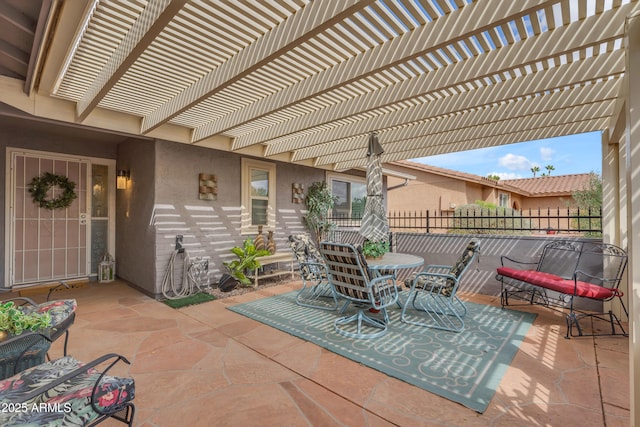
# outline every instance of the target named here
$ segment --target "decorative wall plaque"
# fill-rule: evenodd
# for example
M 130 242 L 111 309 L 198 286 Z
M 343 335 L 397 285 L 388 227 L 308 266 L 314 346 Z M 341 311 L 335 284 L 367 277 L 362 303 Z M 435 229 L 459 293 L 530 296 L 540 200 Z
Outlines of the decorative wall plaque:
M 199 173 L 199 200 L 217 200 L 217 179 L 215 175 L 211 174 Z
M 304 184 L 294 183 L 292 185 L 292 202 L 297 204 L 302 203 L 303 203 L 304 199 Z

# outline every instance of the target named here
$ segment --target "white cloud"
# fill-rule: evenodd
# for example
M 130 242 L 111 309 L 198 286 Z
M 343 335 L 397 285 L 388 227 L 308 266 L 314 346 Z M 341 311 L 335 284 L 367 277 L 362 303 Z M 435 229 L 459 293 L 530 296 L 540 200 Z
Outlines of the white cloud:
M 505 167 L 510 170 L 525 170 L 530 169 L 533 163 L 525 157 L 520 155 L 509 153 L 502 157 L 498 161 L 500 166 Z
M 491 175 L 492 176 L 496 176 L 500 177 L 500 180 L 510 180 L 515 179 L 528 178 L 516 173 L 498 172 L 493 172 L 487 175 L 487 176 Z
M 550 148 L 546 147 L 541 147 L 540 149 L 540 153 L 542 160 L 547 161 L 548 161 L 552 160 L 554 155 L 556 151 Z

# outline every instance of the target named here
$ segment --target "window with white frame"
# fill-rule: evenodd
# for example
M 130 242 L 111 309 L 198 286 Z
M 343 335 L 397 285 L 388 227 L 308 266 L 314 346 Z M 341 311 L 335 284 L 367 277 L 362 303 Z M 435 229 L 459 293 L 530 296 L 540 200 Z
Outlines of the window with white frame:
M 275 230 L 275 208 L 276 194 L 275 196 L 276 165 L 273 163 L 249 159 L 242 159 L 242 201 L 243 209 L 242 234 L 256 233 L 258 226 L 262 226 L 266 230 Z
M 499 206 L 501 207 L 508 208 L 509 206 L 509 194 L 505 193 L 499 193 Z
M 332 212 L 333 217 L 353 219 L 361 219 L 363 214 L 366 201 L 366 179 L 347 175 L 329 174 L 327 178 L 332 195 L 337 198 Z

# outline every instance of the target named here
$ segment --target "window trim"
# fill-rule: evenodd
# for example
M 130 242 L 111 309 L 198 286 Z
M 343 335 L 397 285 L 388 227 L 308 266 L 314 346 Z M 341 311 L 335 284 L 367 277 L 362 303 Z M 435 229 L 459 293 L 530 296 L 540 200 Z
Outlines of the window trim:
M 326 176 L 327 183 L 331 192 L 333 188 L 333 180 L 344 182 L 362 184 L 366 187 L 366 177 L 362 177 L 354 175 L 336 173 L 332 173 L 328 172 Z M 351 209 L 351 203 L 350 206 L 349 218 L 352 214 Z M 333 208 L 330 212 L 330 215 L 333 216 Z
M 263 225 L 263 232 L 271 231 L 275 231 L 276 227 L 276 163 L 268 162 L 245 158 L 241 158 L 241 229 L 240 231 L 242 235 L 256 234 L 258 230 L 258 225 L 252 225 L 251 220 L 251 193 L 250 189 L 251 181 L 251 170 L 256 169 L 267 172 L 269 181 L 268 188 L 267 224 Z

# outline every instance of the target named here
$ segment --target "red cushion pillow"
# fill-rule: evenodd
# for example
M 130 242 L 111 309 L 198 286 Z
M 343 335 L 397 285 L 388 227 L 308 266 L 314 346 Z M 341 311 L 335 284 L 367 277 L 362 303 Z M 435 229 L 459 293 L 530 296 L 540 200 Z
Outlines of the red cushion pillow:
M 508 277 L 565 294 L 573 295 L 575 289 L 575 295 L 588 298 L 597 299 L 606 299 L 612 297 L 615 292 L 611 289 L 586 282 L 569 280 L 560 277 L 552 274 L 533 270 L 519 270 L 507 267 L 501 267 L 497 269 L 497 274 Z

